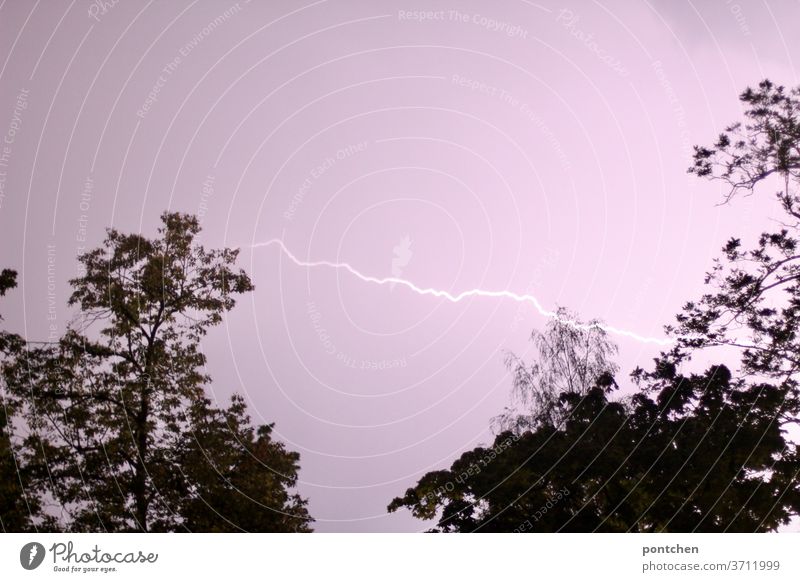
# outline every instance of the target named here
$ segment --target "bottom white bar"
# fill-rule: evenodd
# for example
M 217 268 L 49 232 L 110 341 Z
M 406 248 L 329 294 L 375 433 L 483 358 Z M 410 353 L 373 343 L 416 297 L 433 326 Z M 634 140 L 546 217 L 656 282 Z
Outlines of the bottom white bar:
M 0 534 L 0 580 L 100 579 L 105 580 L 312 580 L 353 581 L 414 580 L 551 580 L 565 576 L 568 581 L 583 576 L 617 581 L 698 579 L 737 580 L 800 580 L 798 537 L 792 534 L 492 534 L 481 535 L 419 534 Z

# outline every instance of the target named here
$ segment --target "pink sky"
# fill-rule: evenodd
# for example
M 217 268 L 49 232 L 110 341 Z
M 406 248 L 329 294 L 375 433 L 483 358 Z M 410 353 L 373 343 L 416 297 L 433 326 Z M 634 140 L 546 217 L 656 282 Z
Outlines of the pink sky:
M 69 3 L 5 1 L 0 6 L 0 207 L 1 266 L 20 270 L 20 288 L 6 299 L 5 322 L 35 340 L 62 333 L 69 320 L 66 280 L 76 274 L 75 253 L 99 243 L 107 226 L 150 233 L 166 208 L 202 214 L 204 245 L 244 247 L 240 258 L 257 287 L 205 341 L 217 397 L 245 391 L 258 420 L 275 423 L 278 436 L 302 454 L 301 493 L 309 498 L 318 531 L 414 531 L 425 527 L 405 513 L 386 515 L 385 506 L 427 471 L 445 467 L 463 451 L 490 440 L 488 421 L 506 405 L 510 384 L 502 353 L 526 353 L 530 331 L 546 323 L 531 307 L 508 299 L 473 297 L 456 304 L 401 287 L 368 283 L 343 270 L 295 265 L 277 247 L 245 248 L 277 237 L 303 261 L 345 262 L 368 277 L 397 277 L 454 294 L 476 288 L 534 294 L 548 310 L 562 305 L 640 335 L 658 337 L 680 305 L 697 294 L 712 257 L 729 234 L 752 235 L 767 225 L 772 209 L 763 195 L 719 207 L 719 188 L 686 175 L 691 144 L 711 142 L 720 128 L 739 117 L 738 92 L 765 77 L 795 85 L 799 6 L 794 3 L 677 2 L 607 3 L 317 1 L 313 2 L 94 2 L 82 0 Z M 619 337 L 622 370 L 649 363 L 658 347 Z

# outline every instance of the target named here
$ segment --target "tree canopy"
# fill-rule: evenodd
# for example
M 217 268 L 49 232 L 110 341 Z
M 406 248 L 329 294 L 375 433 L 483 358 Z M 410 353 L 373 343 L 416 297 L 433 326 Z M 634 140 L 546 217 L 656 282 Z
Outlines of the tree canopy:
M 560 307 L 555 316 L 548 321 L 544 333 L 534 329 L 530 338 L 536 349 L 535 357 L 529 364 L 513 353 L 507 355 L 506 364 L 513 374 L 512 404 L 502 414 L 493 419 L 493 424 L 501 430 L 523 431 L 534 428 L 542 423 L 559 424 L 561 408 L 557 406 L 559 397 L 563 394 L 583 395 L 597 385 L 611 386 L 619 368 L 613 358 L 618 352 L 618 347 L 596 320 L 583 324 L 574 313 Z
M 646 379 L 650 386 L 626 401 L 613 401 L 607 388 L 595 386 L 583 396 L 563 391 L 558 405 L 566 421 L 561 427 L 545 424 L 520 434 L 500 433 L 491 447 L 467 451 L 446 470 L 431 472 L 389 505 L 390 512 L 405 507 L 418 519 L 437 519 L 433 532 L 499 532 L 526 531 L 557 532 L 625 531 L 648 532 L 753 532 L 774 530 L 800 511 L 800 496 L 795 479 L 798 460 L 796 449 L 789 444 L 774 415 L 786 397 L 786 389 L 767 384 L 750 385 L 734 378 L 725 366 L 712 367 L 702 374 L 685 376 L 665 365 Z
M 32 517 L 40 513 L 41 504 L 35 492 L 25 490 L 24 484 L 27 480 L 27 471 L 19 465 L 12 443 L 9 419 L 14 413 L 13 403 L 9 399 L 0 378 L 0 531 L 27 531 L 33 526 Z M 0 358 L 4 358 L 19 347 L 19 338 L 0 329 Z M 4 268 L 0 273 L 0 297 L 5 296 L 6 292 L 16 287 L 16 272 Z
M 195 240 L 201 228 L 195 216 L 165 212 L 156 238 L 109 229 L 103 245 L 78 257 L 85 272 L 70 282 L 73 290 L 69 303 L 78 309 L 78 318 L 57 343 L 31 344 L 7 360 L 2 368 L 9 400 L 21 426 L 17 458 L 31 473 L 28 486 L 54 502 L 59 529 L 86 531 L 308 531 L 310 520 L 304 500 L 290 490 L 296 485 L 299 456 L 272 439 L 272 426 L 253 427 L 241 397 L 235 396 L 227 407 L 214 407 L 206 391 L 211 381 L 204 368 L 206 361 L 199 340 L 234 306 L 236 296 L 254 289 L 249 276 L 234 267 L 238 250 L 207 250 Z
M 736 237 L 730 238 L 705 279 L 711 290 L 697 300 L 688 302 L 669 331 L 678 337 L 678 345 L 672 356 L 685 359 L 697 348 L 721 345 L 737 347 L 741 352 L 745 373 L 765 376 L 796 386 L 796 373 L 800 364 L 800 340 L 798 336 L 800 321 L 800 198 L 798 192 L 800 173 L 800 88 L 789 90 L 764 80 L 756 89 L 749 88 L 739 96 L 745 108 L 746 122 L 730 125 L 719 137 L 713 147 L 695 147 L 695 162 L 690 171 L 699 176 L 721 181 L 729 186 L 727 201 L 742 193 L 752 194 L 771 177 L 776 178 L 779 190 L 774 194 L 784 214 L 777 222 L 777 227 L 762 233 L 753 246 Z

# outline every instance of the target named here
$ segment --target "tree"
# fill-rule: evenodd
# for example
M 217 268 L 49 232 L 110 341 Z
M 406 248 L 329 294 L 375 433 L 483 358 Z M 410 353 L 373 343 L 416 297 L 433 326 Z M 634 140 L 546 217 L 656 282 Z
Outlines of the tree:
M 16 460 L 12 446 L 12 428 L 9 421 L 13 409 L 2 391 L 0 401 L 0 531 L 27 531 L 33 528 L 32 517 L 39 512 L 40 508 L 37 497 L 26 496 L 23 485 L 24 480 Z M 0 297 L 5 296 L 6 292 L 16 286 L 16 272 L 4 268 L 0 274 Z M 14 336 L 0 330 L 0 356 L 10 351 L 17 342 Z
M 26 498 L 13 452 L 11 440 L 11 433 L 8 423 L 8 416 L 6 406 L 1 406 L 0 411 L 0 530 L 4 532 L 13 532 L 28 531 L 32 529 L 31 514 L 39 510 L 29 509 L 26 504 Z
M 288 491 L 297 484 L 299 453 L 286 451 L 284 445 L 271 439 L 273 425 L 251 426 L 244 401 L 239 395 L 233 397 L 231 405 L 225 410 L 213 408 L 208 399 L 200 399 L 191 407 L 190 414 L 194 431 L 191 438 L 180 444 L 177 454 L 182 472 L 181 479 L 184 489 L 179 513 L 185 517 L 185 527 L 191 531 L 217 532 L 236 531 L 305 532 L 310 531 L 305 499 Z
M 663 366 L 654 373 L 637 378 L 649 386 L 626 402 L 608 400 L 609 389 L 597 385 L 582 396 L 572 392 L 562 392 L 558 403 L 566 422 L 560 427 L 544 424 L 522 434 L 500 433 L 491 448 L 480 447 L 463 454 L 448 470 L 430 472 L 388 506 L 389 511 L 407 508 L 419 519 L 438 519 L 432 531 L 445 532 L 587 532 L 598 531 L 621 532 L 745 532 L 772 531 L 799 513 L 800 499 L 794 479 L 798 458 L 774 418 L 786 394 L 785 388 L 734 380 L 725 366 L 714 366 L 701 375 L 681 376 L 674 367 Z
M 212 408 L 203 389 L 211 380 L 204 370 L 206 359 L 200 348 L 200 340 L 235 304 L 235 296 L 254 289 L 247 274 L 234 268 L 238 250 L 207 250 L 195 241 L 201 227 L 194 216 L 165 212 L 156 239 L 109 229 L 103 245 L 78 257 L 86 272 L 70 282 L 74 290 L 68 302 L 79 309 L 79 317 L 57 343 L 31 346 L 4 366 L 4 375 L 15 406 L 24 420 L 28 432 L 19 455 L 24 464 L 48 475 L 40 484 L 42 492 L 58 502 L 62 527 L 78 531 L 182 531 L 198 529 L 284 531 L 308 530 L 309 518 L 303 500 L 284 491 L 296 483 L 298 456 L 271 439 L 269 427 L 252 428 L 240 398 L 235 398 L 228 409 Z M 243 474 L 258 465 L 262 468 L 250 477 Z M 285 516 L 275 520 L 275 511 Z
M 501 430 L 520 432 L 534 428 L 543 422 L 557 425 L 563 420 L 559 416 L 558 397 L 562 393 L 583 395 L 599 384 L 606 386 L 612 385 L 619 366 L 611 359 L 618 353 L 618 347 L 611 340 L 596 320 L 584 324 L 564 308 L 559 308 L 555 317 L 550 319 L 544 332 L 534 330 L 530 337 L 536 349 L 536 356 L 531 364 L 527 364 L 520 358 L 512 353 L 507 356 L 506 364 L 513 374 L 512 405 L 492 421 L 494 426 Z
M 16 287 L 16 279 L 17 273 L 10 269 L 3 269 L 0 273 L 0 297 L 4 297 L 9 290 Z M 6 353 L 10 349 L 12 348 L 16 338 L 13 334 L 0 330 L 0 354 Z M 2 322 L 2 316 L 0 316 L 0 322 Z
M 740 238 L 730 238 L 705 280 L 713 288 L 698 300 L 686 304 L 675 325 L 667 328 L 678 340 L 672 358 L 685 359 L 697 348 L 724 345 L 741 349 L 743 371 L 747 373 L 765 376 L 796 386 L 796 373 L 800 366 L 800 339 L 797 334 L 800 324 L 800 202 L 797 191 L 800 174 L 800 87 L 789 91 L 765 79 L 756 89 L 749 88 L 739 96 L 745 107 L 746 123 L 736 123 L 726 128 L 713 147 L 695 147 L 694 164 L 689 171 L 699 176 L 721 181 L 730 187 L 725 201 L 731 201 L 739 193 L 753 194 L 757 186 L 774 177 L 782 188 L 775 194 L 785 217 L 772 232 L 763 232 L 754 247 L 747 249 Z

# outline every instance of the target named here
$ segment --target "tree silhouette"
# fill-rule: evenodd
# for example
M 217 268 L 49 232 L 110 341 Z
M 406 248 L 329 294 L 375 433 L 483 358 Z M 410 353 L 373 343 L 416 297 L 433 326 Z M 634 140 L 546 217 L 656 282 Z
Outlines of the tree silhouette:
M 77 531 L 306 531 L 310 520 L 303 499 L 286 491 L 296 483 L 299 457 L 271 439 L 271 426 L 252 427 L 241 398 L 235 397 L 228 408 L 214 408 L 203 390 L 211 379 L 204 371 L 205 359 L 199 340 L 235 305 L 235 296 L 254 289 L 247 274 L 234 268 L 238 250 L 206 250 L 195 241 L 200 229 L 197 218 L 177 213 L 164 213 L 156 239 L 109 229 L 103 245 L 78 257 L 86 272 L 72 281 L 70 304 L 78 307 L 79 316 L 58 343 L 31 346 L 7 362 L 3 370 L 12 404 L 24 420 L 27 433 L 17 458 L 46 478 L 37 481 L 41 493 L 57 502 L 61 527 Z
M 789 91 L 768 81 L 762 81 L 756 89 L 748 89 L 739 97 L 745 106 L 746 123 L 734 123 L 723 132 L 714 147 L 695 147 L 695 162 L 689 172 L 726 183 L 730 189 L 725 200 L 731 200 L 739 193 L 753 193 L 757 186 L 772 178 L 779 188 L 776 197 L 785 216 L 777 228 L 761 234 L 755 245 L 748 249 L 740 238 L 731 237 L 705 280 L 712 289 L 698 300 L 687 303 L 670 331 L 678 336 L 678 344 L 671 357 L 678 360 L 688 358 L 695 349 L 723 345 L 740 349 L 743 369 L 746 373 L 775 379 L 792 388 L 791 400 L 797 401 L 797 372 L 800 367 L 800 339 L 798 333 L 800 322 L 800 201 L 797 190 L 800 173 L 800 87 Z M 786 422 L 792 422 L 798 406 L 793 401 L 782 418 Z
M 34 518 L 40 513 L 41 507 L 37 496 L 25 491 L 26 476 L 17 463 L 12 444 L 12 428 L 8 420 L 13 414 L 13 406 L 2 389 L 0 401 L 0 531 L 28 531 L 34 529 Z M 0 330 L 0 357 L 7 356 L 20 348 L 19 337 Z M 4 268 L 0 273 L 0 297 L 5 296 L 7 291 L 16 287 L 16 272 Z
M 273 440 L 271 436 L 273 425 L 251 426 L 243 398 L 236 395 L 227 409 L 212 408 L 208 399 L 199 399 L 189 410 L 193 432 L 192 437 L 179 444 L 176 453 L 181 471 L 181 488 L 185 490 L 179 506 L 179 512 L 185 519 L 184 526 L 191 531 L 215 532 L 238 531 L 299 532 L 309 531 L 306 501 L 288 490 L 296 485 L 299 457 L 298 453 L 286 451 L 284 445 Z
M 785 388 L 734 380 L 725 366 L 714 366 L 701 375 L 682 376 L 671 366 L 660 366 L 656 372 L 636 378 L 647 387 L 627 401 L 609 401 L 609 388 L 597 386 L 583 396 L 564 391 L 558 403 L 566 422 L 560 427 L 544 424 L 522 434 L 500 433 L 491 448 L 480 447 L 463 454 L 448 470 L 430 472 L 387 507 L 391 512 L 405 507 L 418 519 L 438 519 L 431 531 L 446 532 L 606 532 L 753 532 L 774 530 L 800 511 L 800 499 L 794 477 L 798 462 L 797 451 L 788 443 L 775 417 L 787 393 Z

